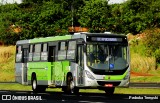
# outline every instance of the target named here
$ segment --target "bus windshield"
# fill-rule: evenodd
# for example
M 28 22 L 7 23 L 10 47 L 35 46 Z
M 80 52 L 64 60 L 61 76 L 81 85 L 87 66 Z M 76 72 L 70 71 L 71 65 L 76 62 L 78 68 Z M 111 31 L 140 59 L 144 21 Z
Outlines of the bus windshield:
M 89 67 L 90 68 L 94 70 L 102 70 L 109 71 L 114 70 L 112 71 L 117 70 L 121 70 L 125 69 L 128 65 L 128 60 L 127 45 L 123 45 L 117 44 L 119 45 L 115 45 L 111 44 L 113 45 L 98 43 L 94 43 L 96 44 L 87 44 L 87 64 Z

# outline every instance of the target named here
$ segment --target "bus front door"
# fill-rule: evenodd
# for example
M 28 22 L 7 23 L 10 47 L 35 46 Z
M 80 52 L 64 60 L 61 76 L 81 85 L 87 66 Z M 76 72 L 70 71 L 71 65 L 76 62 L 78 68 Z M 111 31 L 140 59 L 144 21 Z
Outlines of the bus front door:
M 79 86 L 83 85 L 83 76 L 84 62 L 84 58 L 83 45 L 78 45 L 78 53 L 77 51 L 78 55 L 77 53 L 78 59 L 77 57 L 78 61 L 77 59 L 78 63 L 77 73 L 78 79 L 78 84 Z

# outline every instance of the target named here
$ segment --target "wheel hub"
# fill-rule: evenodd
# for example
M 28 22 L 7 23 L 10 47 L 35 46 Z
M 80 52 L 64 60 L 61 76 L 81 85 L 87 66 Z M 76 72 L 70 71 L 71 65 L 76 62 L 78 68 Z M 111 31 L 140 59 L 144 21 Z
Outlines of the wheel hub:
M 33 80 L 33 89 L 36 89 L 36 85 L 37 85 L 35 80 Z
M 70 83 L 70 89 L 73 90 L 74 88 L 74 82 L 72 80 Z

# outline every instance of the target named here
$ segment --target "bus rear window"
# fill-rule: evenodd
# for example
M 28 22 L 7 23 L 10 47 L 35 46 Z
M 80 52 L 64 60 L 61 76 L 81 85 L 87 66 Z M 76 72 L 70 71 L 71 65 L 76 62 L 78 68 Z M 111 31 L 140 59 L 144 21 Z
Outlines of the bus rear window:
M 22 48 L 21 50 L 22 47 L 21 46 L 17 46 L 16 61 L 17 62 L 22 62 Z

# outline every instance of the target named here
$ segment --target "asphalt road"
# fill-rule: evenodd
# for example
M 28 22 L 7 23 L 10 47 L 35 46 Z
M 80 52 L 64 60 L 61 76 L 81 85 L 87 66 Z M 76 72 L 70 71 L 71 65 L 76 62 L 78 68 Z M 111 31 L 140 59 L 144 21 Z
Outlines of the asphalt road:
M 154 95 L 150 95 L 144 94 L 140 95 L 128 94 L 121 94 L 107 95 L 104 93 L 79 93 L 78 95 L 70 94 L 66 94 L 62 92 L 53 92 L 39 93 L 35 94 L 31 91 L 0 91 L 0 103 L 23 103 L 21 102 L 30 103 L 32 102 L 37 103 L 136 103 L 134 102 L 143 103 L 145 102 L 150 103 L 159 103 L 160 99 L 160 96 Z

